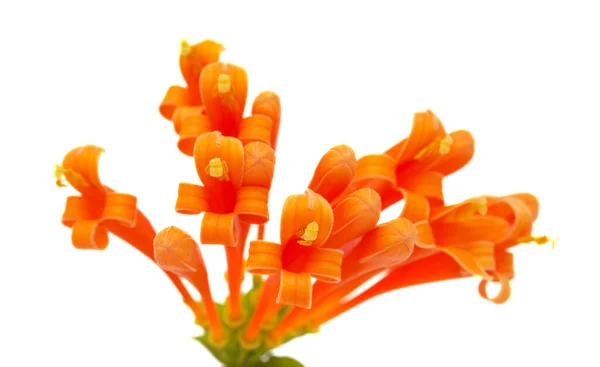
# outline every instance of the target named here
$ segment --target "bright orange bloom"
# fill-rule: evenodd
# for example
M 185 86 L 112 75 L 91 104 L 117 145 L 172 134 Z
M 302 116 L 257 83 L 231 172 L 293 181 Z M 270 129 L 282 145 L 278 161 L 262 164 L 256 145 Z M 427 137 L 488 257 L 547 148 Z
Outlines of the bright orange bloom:
M 200 247 L 193 236 L 172 225 L 156 233 L 147 218 L 138 210 L 136 196 L 115 192 L 100 181 L 97 167 L 102 148 L 89 145 L 70 150 L 56 170 L 57 186 L 66 186 L 64 180 L 82 195 L 68 197 L 61 223 L 70 228 L 75 248 L 104 250 L 111 232 L 141 251 L 167 274 L 206 333 L 198 339 L 226 366 L 258 366 L 261 359 L 270 356 L 270 350 L 296 337 L 318 330 L 323 324 L 378 295 L 411 286 L 472 276 L 480 278 L 480 296 L 499 305 L 510 297 L 510 281 L 514 276 L 512 247 L 525 242 L 546 243 L 548 238 L 531 235 L 540 208 L 535 196 L 525 193 L 502 196 L 478 196 L 453 205 L 446 205 L 442 188 L 444 178 L 470 162 L 474 152 L 474 140 L 469 132 L 460 130 L 447 134 L 439 118 L 430 111 L 415 114 L 410 135 L 381 154 L 371 154 L 358 159 L 347 145 L 336 145 L 322 156 L 304 193 L 289 196 L 282 207 L 278 240 L 266 240 L 264 226 L 270 220 L 269 195 L 275 171 L 275 156 L 281 119 L 281 103 L 275 92 L 262 92 L 254 99 L 249 116 L 244 116 L 248 91 L 248 77 L 243 67 L 218 61 L 224 46 L 210 40 L 192 45 L 182 41 L 179 66 L 187 87 L 171 86 L 158 110 L 170 122 L 179 136 L 178 149 L 192 158 L 200 183 L 180 183 L 174 210 L 185 215 L 203 214 L 198 239 L 202 245 L 222 244 L 226 255 L 229 295 L 222 304 L 214 301 Z M 395 219 L 380 224 L 381 211 L 404 199 L 404 207 Z M 244 294 L 242 284 L 246 270 L 254 275 L 252 289 Z M 244 256 L 251 225 L 259 226 L 257 238 L 250 241 L 247 260 Z M 192 298 L 181 281 L 185 279 L 200 293 L 201 301 Z M 502 287 L 496 296 L 487 295 L 488 282 L 498 282 Z M 380 279 L 361 293 L 356 291 L 375 275 Z

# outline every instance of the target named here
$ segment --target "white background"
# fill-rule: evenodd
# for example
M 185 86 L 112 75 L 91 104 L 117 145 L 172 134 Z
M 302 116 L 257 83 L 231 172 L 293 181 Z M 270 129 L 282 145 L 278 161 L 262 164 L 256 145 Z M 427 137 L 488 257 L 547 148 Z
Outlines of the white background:
M 198 182 L 191 159 L 178 152 L 171 124 L 158 115 L 158 105 L 169 85 L 183 83 L 177 65 L 180 38 L 187 37 L 192 43 L 211 37 L 227 47 L 222 59 L 243 66 L 249 74 L 249 100 L 267 88 L 279 93 L 283 107 L 276 173 L 270 205 L 275 224 L 268 226 L 267 239 L 277 240 L 279 211 L 285 196 L 303 191 L 320 156 L 335 144 L 349 143 L 359 155 L 381 152 L 410 133 L 413 112 L 432 109 L 449 130 L 469 129 L 477 141 L 474 161 L 444 182 L 448 204 L 482 194 L 536 193 L 542 208 L 534 233 L 561 237 L 555 249 L 530 245 L 517 248 L 512 300 L 499 307 L 478 298 L 476 278 L 407 289 L 386 295 L 361 306 L 323 327 L 319 334 L 299 339 L 277 350 L 310 366 L 460 366 L 544 365 L 597 366 L 598 290 L 598 157 L 598 107 L 600 100 L 599 12 L 592 1 L 416 2 L 324 2 L 238 3 L 218 1 L 17 1 L 0 4 L 0 131 L 2 242 L 0 256 L 0 366 L 217 366 L 216 361 L 191 338 L 200 332 L 174 288 L 155 266 L 130 247 L 114 238 L 105 252 L 76 251 L 70 244 L 70 231 L 59 223 L 65 197 L 73 191 L 54 187 L 52 169 L 70 148 L 91 142 L 107 149 L 101 160 L 101 179 L 115 189 L 138 195 L 140 208 L 158 229 L 175 224 L 198 236 L 199 218 L 177 215 L 173 210 L 178 182 Z M 223 249 L 203 247 L 217 298 L 225 297 Z M 398 216 L 401 207 L 393 207 L 382 219 Z

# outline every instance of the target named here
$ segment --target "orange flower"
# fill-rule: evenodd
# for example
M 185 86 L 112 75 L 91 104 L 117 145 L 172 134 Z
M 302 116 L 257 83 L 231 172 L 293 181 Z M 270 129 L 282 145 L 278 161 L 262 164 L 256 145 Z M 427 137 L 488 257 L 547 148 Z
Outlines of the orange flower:
M 219 55 L 223 48 L 220 44 L 208 40 L 195 45 L 183 44 L 180 60 L 180 67 L 189 87 L 185 91 L 179 87 L 171 87 L 160 107 L 161 115 L 174 122 L 174 130 L 179 136 L 178 147 L 181 152 L 189 156 L 193 156 L 194 146 L 197 138 L 202 134 L 213 131 L 219 131 L 226 136 L 236 137 L 245 145 L 250 142 L 259 141 L 275 148 L 278 134 L 281 112 L 279 97 L 273 92 L 261 92 L 254 101 L 251 115 L 243 119 L 243 114 L 247 98 L 248 80 L 245 70 L 239 66 L 218 61 Z
M 115 192 L 100 181 L 98 170 L 98 162 L 103 149 L 93 145 L 85 145 L 69 151 L 65 156 L 61 166 L 57 165 L 55 174 L 58 186 L 64 186 L 63 177 L 74 188 L 81 193 L 81 196 L 68 196 L 62 219 L 62 223 L 72 229 L 72 244 L 79 249 L 85 249 L 104 250 L 108 245 L 109 240 L 108 236 L 109 232 L 119 237 L 137 249 L 153 261 L 155 261 L 152 243 L 155 233 L 149 221 L 136 207 L 137 201 L 135 196 Z M 179 278 L 170 273 L 165 272 L 181 294 L 184 301 L 195 314 L 197 322 L 202 323 L 204 319 L 203 313 L 185 288 Z
M 442 179 L 467 164 L 473 156 L 474 148 L 474 142 L 472 136 L 466 131 L 457 131 L 447 135 L 441 121 L 430 110 L 422 113 L 415 113 L 412 130 L 409 137 L 389 149 L 383 154 L 373 154 L 362 157 L 358 162 L 357 172 L 354 180 L 350 186 L 350 190 L 360 187 L 370 187 L 376 190 L 381 196 L 384 209 L 404 198 L 412 194 L 424 197 L 434 206 L 442 205 L 444 201 L 442 190 Z
M 158 110 L 165 119 L 172 120 L 175 110 L 180 107 L 186 107 L 201 106 L 202 104 L 199 87 L 199 79 L 204 66 L 214 62 L 218 61 L 221 53 L 224 49 L 223 45 L 211 40 L 207 40 L 190 46 L 187 40 L 182 40 L 179 60 L 180 70 L 184 79 L 187 84 L 186 88 L 175 86 L 171 86 L 167 92 Z
M 241 221 L 251 224 L 263 224 L 269 220 L 268 205 L 268 198 L 274 170 L 275 156 L 273 149 L 261 142 L 252 142 L 243 147 L 241 141 L 235 138 L 223 136 L 219 131 L 201 134 L 197 139 L 194 151 L 194 159 L 198 175 L 204 186 L 181 182 L 175 210 L 182 214 L 197 214 L 205 212 L 201 228 L 201 242 L 207 244 L 222 244 L 228 246 L 236 246 Z
M 282 211 L 280 231 L 280 244 L 266 241 L 251 241 L 247 266 L 248 271 L 255 274 L 272 274 L 280 271 L 281 279 L 277 302 L 301 307 L 310 308 L 311 302 L 311 276 L 319 280 L 327 282 L 339 282 L 343 252 L 339 250 L 320 248 L 330 235 L 333 225 L 333 211 L 328 202 L 321 196 L 308 189 L 305 194 L 291 196 L 286 200 Z
M 115 234 L 142 252 L 164 271 L 176 287 L 206 333 L 198 338 L 225 366 L 254 365 L 275 347 L 305 333 L 315 331 L 326 322 L 376 296 L 405 287 L 472 276 L 480 278 L 479 292 L 482 297 L 499 305 L 510 297 L 510 281 L 514 276 L 512 247 L 527 242 L 546 243 L 549 238 L 532 236 L 533 224 L 538 215 L 539 205 L 534 195 L 523 193 L 499 197 L 480 196 L 452 205 L 445 205 L 442 184 L 443 178 L 465 166 L 473 157 L 474 141 L 469 131 L 457 131 L 447 134 L 439 119 L 430 111 L 415 114 L 410 135 L 383 153 L 367 155 L 357 160 L 354 151 L 346 145 L 335 146 L 322 156 L 304 194 L 288 196 L 282 208 L 278 243 L 264 240 L 265 225 L 270 219 L 268 201 L 275 168 L 275 151 L 281 119 L 280 98 L 273 92 L 261 92 L 253 102 L 250 116 L 243 117 L 248 91 L 248 76 L 242 67 L 218 61 L 224 46 L 209 40 L 194 45 L 182 42 L 179 65 L 187 87 L 170 87 L 159 109 L 161 114 L 173 122 L 180 152 L 192 157 L 201 184 L 180 183 L 175 208 L 176 212 L 187 215 L 203 213 L 199 236 L 201 244 L 222 244 L 226 254 L 228 295 L 222 305 L 214 301 L 200 247 L 191 235 L 172 225 L 156 233 L 147 218 L 138 210 L 136 197 L 114 191 L 100 182 L 97 163 L 103 149 L 89 145 L 70 150 L 56 170 L 57 185 L 65 186 L 64 179 L 82 195 L 68 197 L 61 223 L 72 229 L 72 243 L 76 248 L 102 250 L 108 246 L 108 233 Z M 397 218 L 379 224 L 381 211 L 404 199 L 403 209 Z M 258 237 L 250 242 L 247 261 L 243 258 L 251 225 L 258 225 Z M 253 288 L 244 295 L 242 285 L 246 270 L 253 274 Z M 186 279 L 200 294 L 201 302 L 192 298 L 181 282 Z M 500 293 L 489 296 L 486 287 L 489 282 L 500 282 Z M 380 279 L 367 289 L 357 293 L 375 275 Z

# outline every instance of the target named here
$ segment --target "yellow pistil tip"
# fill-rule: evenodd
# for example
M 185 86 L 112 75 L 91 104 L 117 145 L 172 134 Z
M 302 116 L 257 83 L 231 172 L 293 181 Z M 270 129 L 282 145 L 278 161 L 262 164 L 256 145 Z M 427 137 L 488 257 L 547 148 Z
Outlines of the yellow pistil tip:
M 312 245 L 313 241 L 315 241 L 318 235 L 318 233 L 319 227 L 317 222 L 312 222 L 307 225 L 307 226 L 302 232 L 301 236 L 302 240 L 299 240 L 298 243 L 305 246 L 309 246 Z
M 191 51 L 191 47 L 189 44 L 188 40 L 184 38 L 180 42 L 180 54 L 183 56 L 187 56 L 189 55 Z
M 227 74 L 220 74 L 218 77 L 217 85 L 218 91 L 219 93 L 223 94 L 228 93 L 231 87 L 231 79 L 229 75 Z
M 453 142 L 453 140 L 451 136 L 447 135 L 440 141 L 439 152 L 440 155 L 445 155 L 449 153 L 450 152 L 450 148 Z
M 206 173 L 213 177 L 218 179 L 222 181 L 225 180 L 229 180 L 228 174 L 228 170 L 226 162 L 217 157 L 210 160 L 205 170 Z

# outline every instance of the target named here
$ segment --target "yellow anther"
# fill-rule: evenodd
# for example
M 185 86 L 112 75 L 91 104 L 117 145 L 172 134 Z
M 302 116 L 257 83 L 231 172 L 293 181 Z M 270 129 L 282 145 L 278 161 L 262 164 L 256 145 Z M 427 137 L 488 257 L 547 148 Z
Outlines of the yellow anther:
M 180 43 L 180 54 L 183 56 L 188 56 L 191 52 L 191 47 L 189 44 L 187 39 L 182 39 Z
M 56 185 L 59 187 L 64 187 L 68 186 L 63 182 L 66 180 L 71 182 L 76 185 L 80 185 L 85 187 L 89 187 L 89 183 L 83 178 L 81 174 L 70 169 L 66 169 L 60 165 L 55 164 L 54 176 L 56 180 Z
M 414 160 L 421 160 L 428 156 L 435 155 L 447 155 L 450 151 L 450 147 L 454 141 L 451 136 L 448 135 L 443 138 L 438 137 L 432 142 L 427 146 L 420 151 L 414 156 Z
M 299 236 L 303 239 L 298 241 L 299 244 L 306 246 L 311 246 L 318 236 L 318 234 L 319 226 L 317 222 L 310 222 L 304 230 L 301 230 Z
M 217 157 L 210 160 L 209 163 L 205 169 L 205 172 L 211 176 L 218 179 L 222 181 L 225 180 L 229 180 L 228 173 L 228 168 L 226 162 Z
M 229 75 L 227 74 L 220 74 L 218 77 L 217 85 L 218 91 L 219 93 L 224 94 L 230 91 L 231 85 L 231 79 Z
M 441 139 L 439 147 L 439 154 L 441 155 L 445 155 L 449 153 L 450 151 L 450 147 L 453 142 L 452 136 L 448 135 Z

